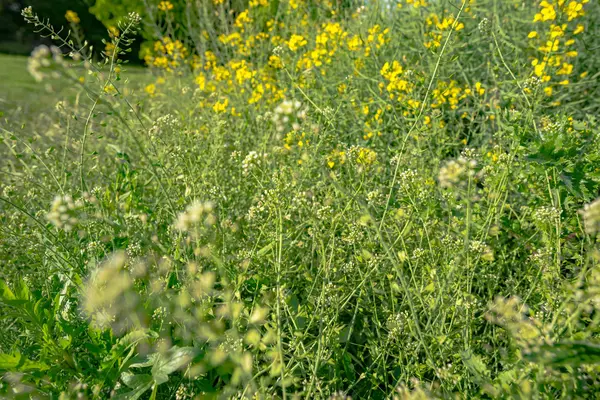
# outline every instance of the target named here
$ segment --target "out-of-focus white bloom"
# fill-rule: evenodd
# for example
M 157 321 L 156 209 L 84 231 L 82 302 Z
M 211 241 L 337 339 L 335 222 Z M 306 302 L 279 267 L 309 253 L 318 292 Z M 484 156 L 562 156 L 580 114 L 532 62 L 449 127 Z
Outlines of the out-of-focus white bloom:
M 54 225 L 58 228 L 66 231 L 70 231 L 77 226 L 81 218 L 81 210 L 84 204 L 81 200 L 73 200 L 72 196 L 68 195 L 60 196 L 61 195 L 55 197 L 50 210 L 46 217 Z
M 278 132 L 283 132 L 290 123 L 292 128 L 292 129 L 296 131 L 300 130 L 301 127 L 300 122 L 306 118 L 307 110 L 306 108 L 302 108 L 302 103 L 297 100 L 284 99 L 275 109 L 272 118 Z
M 448 188 L 456 186 L 467 179 L 470 176 L 474 175 L 477 164 L 476 160 L 469 160 L 464 157 L 460 157 L 457 159 L 448 161 L 445 165 L 440 168 L 438 179 L 441 187 Z
M 591 203 L 586 205 L 582 211 L 584 222 L 585 231 L 590 235 L 597 234 L 600 230 L 600 197 Z
M 49 78 L 58 78 L 60 75 L 60 68 L 63 68 L 67 66 L 60 48 L 53 46 L 40 45 L 33 50 L 28 60 L 27 71 L 33 76 L 36 81 L 40 82 L 44 79 Z
M 201 223 L 208 226 L 214 225 L 216 221 L 216 218 L 212 212 L 214 209 L 213 203 L 209 201 L 204 202 L 196 200 L 187 206 L 185 210 L 179 214 L 175 223 L 175 229 L 183 232 L 187 231 Z
M 243 173 L 246 177 L 250 173 L 252 169 L 257 168 L 261 166 L 263 160 L 267 157 L 266 153 L 260 154 L 255 151 L 250 151 L 244 159 L 242 163 Z

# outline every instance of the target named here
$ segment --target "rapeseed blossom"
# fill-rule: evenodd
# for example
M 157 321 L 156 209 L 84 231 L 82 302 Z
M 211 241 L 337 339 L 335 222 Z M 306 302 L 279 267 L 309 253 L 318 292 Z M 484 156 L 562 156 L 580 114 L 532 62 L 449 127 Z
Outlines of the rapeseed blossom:
M 80 23 L 80 19 L 77 13 L 71 10 L 68 10 L 65 15 L 66 20 L 71 23 L 74 24 L 78 24 Z
M 158 6 L 158 8 L 159 10 L 164 12 L 173 10 L 174 7 L 172 3 L 168 1 L 161 1 Z

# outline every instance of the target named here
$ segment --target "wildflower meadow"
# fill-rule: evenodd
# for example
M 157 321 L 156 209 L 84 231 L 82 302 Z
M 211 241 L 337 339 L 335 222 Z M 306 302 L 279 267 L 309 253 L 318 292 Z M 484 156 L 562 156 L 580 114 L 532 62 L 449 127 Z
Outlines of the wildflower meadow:
M 13 399 L 574 399 L 600 399 L 600 65 L 600 2 L 585 0 L 89 0 L 84 8 L 71 7 L 57 20 L 19 1 L 19 19 L 38 39 L 28 58 L 0 55 L 0 398 Z M 100 40 L 91 35 L 90 19 L 104 26 Z

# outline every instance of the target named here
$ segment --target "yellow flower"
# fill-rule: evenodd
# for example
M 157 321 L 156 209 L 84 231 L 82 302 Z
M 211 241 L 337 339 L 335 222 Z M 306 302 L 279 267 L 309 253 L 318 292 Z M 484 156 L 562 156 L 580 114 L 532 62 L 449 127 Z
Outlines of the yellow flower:
M 225 0 L 213 0 L 213 4 L 218 5 L 223 4 Z
M 304 46 L 307 44 L 307 40 L 302 36 L 301 35 L 293 34 L 290 38 L 287 44 L 290 50 L 296 52 L 299 48 Z
M 358 164 L 367 165 L 371 165 L 375 162 L 377 157 L 377 153 L 374 151 L 370 149 L 362 147 L 358 149 L 358 153 L 356 155 L 356 161 Z
M 573 69 L 573 65 L 568 63 L 563 63 L 561 69 L 560 68 L 557 72 L 557 75 L 568 75 L 572 73 Z
M 105 85 L 103 89 L 105 93 L 113 95 L 112 94 L 118 93 L 116 87 L 111 83 L 107 83 L 109 84 Z
M 541 11 L 534 16 L 534 22 L 540 21 L 545 22 L 543 21 L 548 21 L 555 20 L 556 18 L 556 13 L 555 9 L 553 5 L 544 0 L 540 2 Z
M 476 82 L 475 86 L 476 90 L 479 95 L 483 95 L 485 93 L 485 89 L 483 88 L 481 83 L 480 82 Z
M 206 84 L 206 78 L 204 74 L 202 73 L 200 73 L 196 76 L 195 81 L 198 86 L 200 90 L 205 90 Z
M 555 39 L 555 38 L 564 36 L 564 33 L 567 25 L 565 24 L 561 25 L 563 26 L 553 25 L 551 25 L 550 30 L 550 35 L 551 39 Z
M 119 37 L 120 34 L 119 29 L 114 26 L 109 26 L 107 29 L 111 38 L 114 38 Z
M 414 8 L 425 7 L 427 6 L 427 3 L 424 1 L 426 0 L 406 0 L 406 3 L 413 6 Z M 401 3 L 398 3 L 398 7 L 400 8 L 401 7 Z
M 115 46 L 112 42 L 107 42 L 105 46 L 105 48 L 104 52 L 108 57 L 112 56 Z
M 251 97 L 248 101 L 248 104 L 252 104 L 256 103 L 261 100 L 263 96 L 265 91 L 263 84 L 258 84 L 254 89 L 251 95 Z
M 534 38 L 538 36 L 538 33 L 536 31 L 532 31 L 528 34 L 528 38 Z
M 575 35 L 576 35 L 583 32 L 584 30 L 584 26 L 580 24 L 579 23 L 573 33 Z
M 390 94 L 390 98 L 393 99 L 398 96 L 396 92 L 402 92 L 407 93 L 411 91 L 411 87 L 409 81 L 402 78 L 404 71 L 400 63 L 394 60 L 392 63 L 386 62 L 381 69 L 380 73 L 388 82 L 386 89 Z
M 77 24 L 81 23 L 80 22 L 80 19 L 77 13 L 71 10 L 68 10 L 65 15 L 66 20 L 70 23 Z
M 570 1 L 566 9 L 565 8 L 565 12 L 568 18 L 568 22 L 578 17 L 579 16 L 583 16 L 584 14 L 583 8 L 583 4 L 576 1 Z
M 276 55 L 272 55 L 269 57 L 268 64 L 270 67 L 275 69 L 279 69 L 283 68 L 283 64 L 280 57 Z
M 164 12 L 168 11 L 173 10 L 174 7 L 173 4 L 168 1 L 161 1 L 158 6 L 158 8 L 159 10 Z
M 226 112 L 229 102 L 228 98 L 226 98 L 222 101 L 220 101 L 220 100 L 213 105 L 213 110 L 218 113 L 221 113 Z
M 362 45 L 362 41 L 359 35 L 355 35 L 348 39 L 347 44 L 348 50 L 353 51 L 359 51 Z
M 154 96 L 156 92 L 156 88 L 155 84 L 150 84 L 146 86 L 144 90 L 145 90 L 145 92 L 151 96 Z
M 236 27 L 243 31 L 244 27 L 244 25 L 249 23 L 253 20 L 249 17 L 248 12 L 248 10 L 245 10 L 239 14 L 235 20 L 235 23 L 234 23 Z

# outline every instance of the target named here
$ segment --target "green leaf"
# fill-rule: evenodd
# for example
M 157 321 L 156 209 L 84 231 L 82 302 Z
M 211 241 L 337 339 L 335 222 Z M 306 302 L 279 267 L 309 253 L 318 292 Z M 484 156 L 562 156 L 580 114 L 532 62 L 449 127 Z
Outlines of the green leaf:
M 350 336 L 352 328 L 352 326 L 350 325 L 348 325 L 346 326 L 340 330 L 339 335 L 339 342 L 342 343 L 346 343 L 350 340 Z
M 18 365 L 20 361 L 21 355 L 18 353 L 13 355 L 9 354 L 2 354 L 4 353 L 0 354 L 0 370 L 14 370 Z
M 28 359 L 17 352 L 14 354 L 10 354 L 0 353 L 0 370 L 12 371 L 25 372 L 40 370 L 40 371 L 50 369 L 46 364 L 42 362 L 34 361 Z
M 157 384 L 161 384 L 168 381 L 168 375 L 183 367 L 188 365 L 195 355 L 197 351 L 192 347 L 183 347 L 181 348 L 174 346 L 165 353 L 158 356 L 152 368 L 152 375 Z
M 4 281 L 0 281 L 0 300 L 4 301 L 11 300 L 15 300 L 16 298 L 14 294 L 6 284 Z
M 31 296 L 31 293 L 26 283 L 23 279 L 20 279 L 16 285 L 15 284 L 15 288 L 14 292 L 16 297 L 21 300 L 30 300 Z
M 269 251 L 274 248 L 275 244 L 275 242 L 272 242 L 262 248 L 257 252 L 257 256 L 262 256 L 266 254 Z
M 537 350 L 526 356 L 529 360 L 537 362 L 543 362 L 552 366 L 577 366 L 589 364 L 600 364 L 600 345 L 587 342 L 563 342 L 542 346 Z
M 158 359 L 158 354 L 156 353 L 152 353 L 154 354 L 150 354 L 147 358 L 146 361 L 141 362 L 133 363 L 128 367 L 132 368 L 143 368 L 153 366 L 156 361 L 157 357 Z
M 354 366 L 352 362 L 352 358 L 350 354 L 346 352 L 344 352 L 342 359 L 343 367 L 347 378 L 353 383 L 356 379 L 356 372 Z
M 487 367 L 480 356 L 473 353 L 471 349 L 461 352 L 462 361 L 469 371 L 474 376 L 477 381 L 481 381 L 485 377 L 489 377 L 490 373 Z
M 126 386 L 132 389 L 136 389 L 149 383 L 153 382 L 153 377 L 149 374 L 142 374 L 124 373 L 121 375 L 121 379 Z
M 127 334 L 120 338 L 116 344 L 112 347 L 111 352 L 104 361 L 109 361 L 114 358 L 119 357 L 129 348 L 136 345 L 142 341 L 148 338 L 157 336 L 153 331 L 142 329 L 137 329 Z
M 118 394 L 111 399 L 119 400 L 136 400 L 138 399 L 155 384 L 153 379 L 151 375 L 145 374 L 141 375 L 127 374 L 123 374 L 121 378 L 126 385 L 133 390 L 126 392 Z

